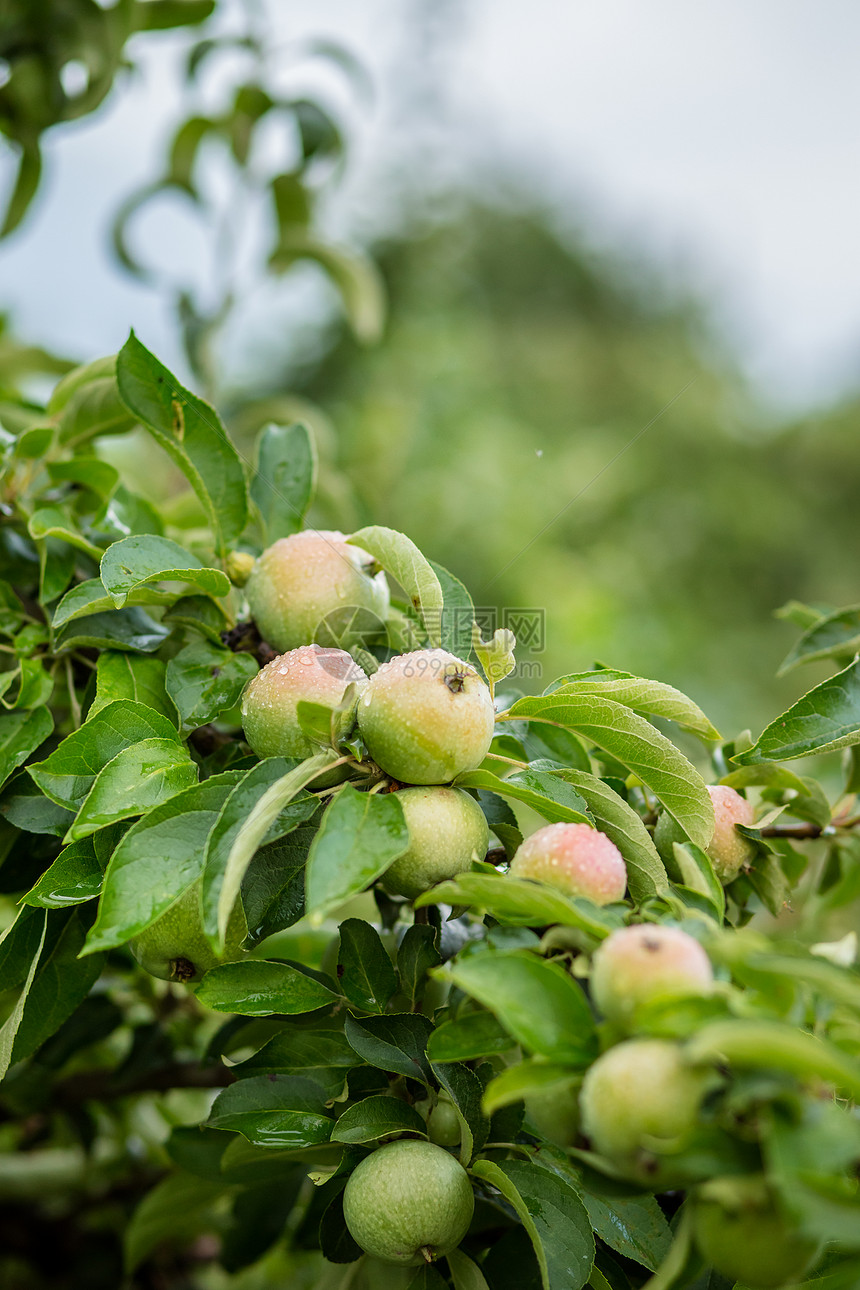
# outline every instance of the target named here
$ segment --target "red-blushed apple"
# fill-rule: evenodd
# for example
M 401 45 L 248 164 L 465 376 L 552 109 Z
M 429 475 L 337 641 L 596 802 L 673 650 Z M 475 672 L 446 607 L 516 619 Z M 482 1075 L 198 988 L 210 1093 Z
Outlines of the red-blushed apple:
M 601 1013 L 616 1024 L 624 1026 L 634 1021 L 637 1010 L 641 1005 L 684 996 L 708 994 L 712 990 L 714 975 L 710 960 L 698 941 L 681 929 L 653 924 L 642 924 L 613 931 L 593 955 L 590 981 L 592 996 Z
M 345 651 L 306 644 L 272 660 L 245 687 L 242 699 L 242 717 L 245 737 L 254 752 L 261 757 L 280 756 L 303 759 L 317 751 L 299 724 L 296 705 L 301 701 L 315 702 L 335 709 L 340 704 L 349 685 L 355 684 L 359 694 L 368 683 L 366 674 Z M 352 714 L 344 713 L 342 723 L 344 727 L 352 723 Z
M 554 823 L 541 828 L 524 840 L 510 865 L 510 876 L 540 881 L 552 886 L 570 896 L 587 898 L 598 906 L 624 899 L 627 881 L 626 866 L 619 850 L 605 834 L 584 823 Z
M 255 562 L 245 587 L 251 613 L 263 638 L 277 650 L 286 651 L 316 641 L 321 630 L 326 631 L 326 640 L 330 639 L 329 629 L 324 626 L 329 620 L 342 619 L 341 629 L 337 634 L 337 644 L 347 647 L 360 642 L 368 622 L 379 624 L 385 621 L 389 607 L 388 584 L 372 556 L 358 547 L 349 544 L 342 532 L 309 529 L 277 541 L 265 550 Z

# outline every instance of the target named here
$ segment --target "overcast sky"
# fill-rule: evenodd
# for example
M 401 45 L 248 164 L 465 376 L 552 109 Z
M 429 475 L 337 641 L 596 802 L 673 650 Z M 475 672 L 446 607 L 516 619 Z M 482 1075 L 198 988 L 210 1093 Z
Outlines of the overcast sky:
M 376 104 L 353 111 L 354 150 L 348 204 L 340 218 L 371 208 L 382 178 L 405 166 L 413 150 L 435 176 L 483 176 L 500 160 L 598 241 L 647 252 L 706 292 L 749 374 L 771 401 L 790 408 L 823 403 L 860 383 L 860 184 L 858 180 L 860 8 L 848 0 L 647 0 L 590 0 L 586 4 L 543 0 L 354 0 L 268 0 L 279 42 L 304 34 L 334 36 L 358 52 L 377 83 Z M 111 263 L 104 240 L 111 214 L 126 192 L 156 172 L 170 128 L 183 109 L 173 74 L 183 39 L 171 34 L 138 44 L 142 72 L 116 92 L 96 117 L 52 133 L 45 188 L 23 231 L 0 247 L 0 308 L 12 308 L 19 333 L 85 358 L 115 349 L 131 324 L 169 360 L 175 350 L 167 311 L 157 295 L 121 276 Z M 164 209 L 140 233 L 141 243 L 169 256 L 177 272 L 200 263 L 198 232 L 189 218 Z M 418 112 L 424 127 L 417 145 L 412 123 Z M 332 79 L 328 90 L 350 103 Z

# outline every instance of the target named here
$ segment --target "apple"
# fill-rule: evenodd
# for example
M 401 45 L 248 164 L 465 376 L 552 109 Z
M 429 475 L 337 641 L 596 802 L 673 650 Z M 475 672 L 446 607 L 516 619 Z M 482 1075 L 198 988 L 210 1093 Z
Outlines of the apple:
M 541 828 L 524 840 L 510 865 L 510 876 L 540 881 L 552 886 L 570 896 L 586 898 L 600 906 L 623 899 L 627 882 L 626 866 L 619 850 L 605 834 L 584 823 L 554 823 Z
M 460 1163 L 442 1147 L 416 1139 L 401 1139 L 379 1148 L 360 1162 L 347 1181 L 343 1202 L 346 1225 L 353 1238 L 366 1253 L 385 1262 L 410 1266 L 421 1266 L 445 1255 L 458 1246 L 468 1230 L 474 1210 L 474 1197 L 470 1180 Z
M 418 650 L 390 659 L 371 677 L 358 705 L 358 729 L 374 761 L 391 777 L 405 784 L 426 785 L 448 783 L 461 773 L 479 767 L 489 748 L 494 733 L 495 713 L 489 688 L 473 667 L 443 649 Z
M 266 549 L 255 562 L 244 589 L 252 615 L 263 638 L 279 652 L 314 643 L 323 632 L 328 642 L 334 629 L 338 644 L 347 648 L 362 641 L 369 625 L 378 626 L 386 619 L 389 607 L 388 584 L 372 556 L 358 547 L 349 544 L 341 531 L 306 530 L 279 540 Z

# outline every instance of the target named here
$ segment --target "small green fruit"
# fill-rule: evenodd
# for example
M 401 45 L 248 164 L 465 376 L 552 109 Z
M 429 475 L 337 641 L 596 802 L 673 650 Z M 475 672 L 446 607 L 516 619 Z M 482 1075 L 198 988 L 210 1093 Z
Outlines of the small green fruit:
M 218 957 L 203 933 L 199 883 L 189 888 L 155 922 L 128 943 L 132 954 L 146 971 L 160 979 L 185 983 L 197 981 L 208 971 L 221 963 L 234 960 L 240 956 L 242 942 L 248 932 L 242 907 L 238 901 L 228 926 L 224 956 Z
M 276 756 L 304 759 L 318 751 L 301 728 L 297 714 L 297 704 L 301 701 L 313 702 L 332 708 L 338 707 L 349 685 L 355 684 L 359 694 L 367 684 L 367 676 L 346 651 L 306 644 L 272 660 L 247 684 L 242 697 L 242 718 L 246 741 L 260 758 Z M 343 713 L 341 724 L 345 730 L 352 723 L 353 714 Z
M 521 844 L 510 866 L 510 876 L 544 882 L 571 896 L 587 898 L 599 906 L 623 899 L 627 884 L 626 866 L 619 850 L 605 834 L 584 823 L 555 823 L 539 829 Z
M 448 783 L 459 773 L 477 768 L 484 759 L 493 737 L 495 716 L 491 692 L 473 667 L 443 649 L 417 651 L 396 657 L 383 664 L 371 678 L 358 706 L 358 728 L 375 762 L 388 774 L 402 783 L 424 785 Z
M 614 932 L 603 942 L 594 954 L 590 981 L 592 995 L 598 1008 L 606 1018 L 622 1026 L 631 1024 L 640 1005 L 680 997 L 709 994 L 713 984 L 713 971 L 706 953 L 695 939 L 680 929 L 650 924 L 625 927 Z
M 686 1063 L 679 1047 L 668 1041 L 653 1039 L 634 1039 L 618 1044 L 599 1057 L 586 1073 L 580 1098 L 583 1131 L 591 1140 L 595 1150 L 621 1167 L 637 1172 L 640 1153 L 660 1155 L 661 1149 L 675 1149 L 694 1129 L 709 1075 L 692 1068 Z
M 376 628 L 386 619 L 389 607 L 389 593 L 385 577 L 367 551 L 348 544 L 343 532 L 307 530 L 275 542 L 259 556 L 244 588 L 253 617 L 263 638 L 277 650 L 285 651 L 315 642 L 323 631 L 326 641 L 336 634 L 336 643 L 347 648 L 360 642 L 371 624 Z
M 716 875 L 724 885 L 733 881 L 743 867 L 751 862 L 755 854 L 755 844 L 737 831 L 735 825 L 753 826 L 755 814 L 753 804 L 727 785 L 716 785 L 707 787 L 714 808 L 715 828 L 712 839 L 706 850 Z M 673 843 L 686 841 L 683 831 L 667 812 L 663 812 L 658 820 L 654 834 L 654 841 L 658 851 L 672 873 L 675 868 Z
M 387 892 L 413 899 L 436 884 L 470 869 L 472 859 L 483 860 L 487 852 L 489 832 L 485 816 L 475 799 L 463 790 L 435 786 L 406 788 L 395 793 L 402 806 L 409 833 L 409 847 L 383 875 L 382 884 Z
M 763 1178 L 725 1178 L 703 1184 L 697 1191 L 693 1203 L 695 1241 L 702 1257 L 718 1272 L 732 1282 L 738 1281 L 757 1290 L 775 1290 L 779 1287 L 797 1284 L 814 1262 L 820 1248 L 817 1242 L 799 1234 L 778 1208 Z
M 559 1147 L 568 1148 L 576 1143 L 580 1130 L 580 1116 L 578 1096 L 579 1088 L 578 1084 L 554 1087 L 543 1092 L 530 1094 L 523 1100 L 527 1119 L 540 1136 Z
M 440 1095 L 436 1105 L 430 1111 L 427 1120 L 428 1134 L 430 1142 L 443 1147 L 453 1147 L 459 1145 L 461 1138 L 461 1126 L 458 1114 L 451 1100 L 446 1096 Z
M 474 1198 L 469 1178 L 457 1160 L 441 1147 L 415 1139 L 402 1139 L 378 1149 L 359 1163 L 346 1184 L 343 1203 L 346 1225 L 353 1238 L 366 1253 L 391 1264 L 419 1266 L 443 1256 L 458 1246 L 468 1230 L 474 1209 Z

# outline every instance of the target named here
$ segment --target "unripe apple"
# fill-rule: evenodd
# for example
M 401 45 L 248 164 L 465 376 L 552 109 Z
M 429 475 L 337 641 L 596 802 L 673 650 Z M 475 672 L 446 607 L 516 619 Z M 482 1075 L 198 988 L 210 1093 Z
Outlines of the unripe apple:
M 525 1111 L 528 1120 L 541 1137 L 562 1148 L 573 1147 L 579 1135 L 581 1118 L 579 1108 L 578 1087 L 569 1085 L 529 1094 L 524 1100 Z
M 519 847 L 510 866 L 512 877 L 533 879 L 550 885 L 570 896 L 586 898 L 600 906 L 623 899 L 627 882 L 626 866 L 619 850 L 605 834 L 584 823 L 554 823 L 541 828 L 527 838 Z
M 713 972 L 709 959 L 698 941 L 681 929 L 651 924 L 644 924 L 620 929 L 610 934 L 594 954 L 590 979 L 592 998 L 605 1017 L 619 1025 L 626 1025 L 633 1021 L 640 1005 L 678 997 L 709 994 L 713 984 Z
M 245 588 L 252 615 L 263 638 L 276 649 L 285 651 L 314 642 L 326 620 L 331 620 L 325 631 L 330 639 L 330 627 L 335 623 L 338 644 L 347 647 L 360 642 L 368 625 L 384 622 L 389 608 L 389 593 L 384 574 L 378 570 L 373 557 L 358 547 L 348 544 L 344 534 L 337 531 L 306 530 L 277 541 L 265 550 L 256 561 Z M 357 622 L 349 624 L 353 614 Z
M 751 862 L 755 854 L 755 844 L 736 830 L 735 825 L 753 826 L 754 820 L 754 806 L 733 788 L 723 785 L 706 786 L 714 807 L 715 827 L 712 839 L 706 850 L 716 875 L 723 885 L 734 881 L 743 866 Z M 674 863 L 673 843 L 686 841 L 683 831 L 665 810 L 658 820 L 654 835 L 654 841 L 658 851 L 671 868 Z
M 388 1263 L 412 1266 L 420 1266 L 445 1255 L 458 1246 L 468 1230 L 474 1209 L 474 1198 L 469 1177 L 457 1160 L 441 1147 L 415 1139 L 401 1139 L 378 1149 L 362 1160 L 350 1176 L 345 1188 L 343 1203 L 345 1222 L 352 1237 L 365 1252 Z
M 797 1284 L 815 1260 L 820 1248 L 817 1242 L 798 1233 L 790 1221 L 778 1208 L 763 1178 L 722 1178 L 704 1184 L 698 1190 L 693 1201 L 695 1241 L 701 1255 L 715 1270 L 732 1282 L 738 1281 L 756 1290 L 774 1290 L 778 1287 Z
M 306 644 L 272 660 L 246 685 L 242 699 L 242 719 L 246 741 L 259 757 L 281 756 L 303 759 L 317 751 L 299 724 L 297 710 L 298 701 L 314 702 L 333 708 L 339 705 L 348 686 L 355 683 L 360 693 L 368 683 L 366 675 L 346 651 Z M 345 713 L 342 724 L 346 727 L 353 718 Z
M 457 1146 L 461 1139 L 461 1126 L 459 1117 L 453 1103 L 446 1093 L 442 1092 L 434 1104 L 429 1098 L 415 1103 L 415 1108 L 425 1119 L 430 1142 L 443 1147 Z
M 146 971 L 160 979 L 187 983 L 199 980 L 206 972 L 224 962 L 232 961 L 240 956 L 242 942 L 247 934 L 247 926 L 241 904 L 237 902 L 228 925 L 224 956 L 218 957 L 203 933 L 199 882 L 189 888 L 155 922 L 128 943 L 132 954 Z
M 660 1154 L 661 1146 L 673 1147 L 688 1136 L 696 1125 L 699 1108 L 709 1079 L 709 1074 L 689 1067 L 676 1043 L 658 1039 L 631 1039 L 611 1048 L 595 1061 L 585 1075 L 580 1098 L 583 1131 L 591 1140 L 595 1150 L 623 1168 L 636 1168 L 642 1153 Z
M 434 885 L 470 869 L 473 858 L 483 860 L 487 852 L 489 831 L 485 816 L 475 799 L 463 790 L 437 786 L 408 788 L 398 791 L 396 796 L 402 807 L 409 832 L 409 847 L 382 876 L 382 886 L 390 893 L 414 899 Z
M 371 678 L 358 707 L 358 728 L 374 761 L 388 774 L 402 783 L 424 785 L 447 783 L 460 773 L 476 768 L 484 759 L 493 737 L 495 714 L 489 688 L 472 666 L 440 648 L 398 655 L 382 665 Z

